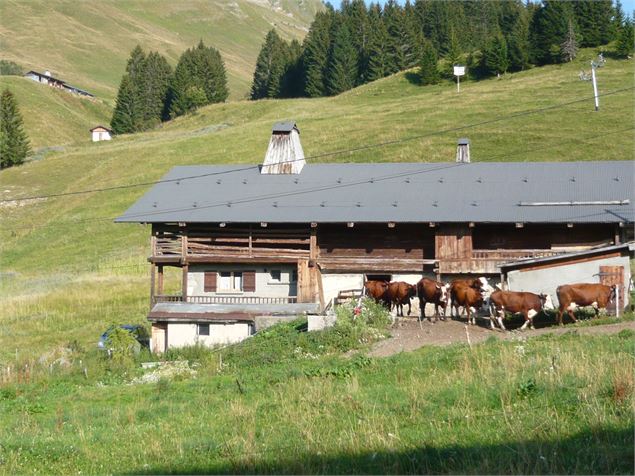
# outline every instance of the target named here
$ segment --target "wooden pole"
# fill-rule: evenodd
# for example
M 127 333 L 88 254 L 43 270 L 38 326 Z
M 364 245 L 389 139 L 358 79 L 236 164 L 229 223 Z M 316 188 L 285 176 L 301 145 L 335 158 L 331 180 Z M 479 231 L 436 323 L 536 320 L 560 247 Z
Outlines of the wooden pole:
M 163 265 L 159 265 L 158 268 L 158 289 L 157 294 L 162 295 L 164 291 L 164 269 Z
M 153 262 L 151 265 L 151 274 L 150 279 L 151 277 L 150 290 L 150 309 L 152 309 L 154 303 L 155 297 L 155 270 L 156 266 Z
M 182 296 L 183 302 L 187 302 L 188 277 L 189 265 L 185 264 L 182 268 Z

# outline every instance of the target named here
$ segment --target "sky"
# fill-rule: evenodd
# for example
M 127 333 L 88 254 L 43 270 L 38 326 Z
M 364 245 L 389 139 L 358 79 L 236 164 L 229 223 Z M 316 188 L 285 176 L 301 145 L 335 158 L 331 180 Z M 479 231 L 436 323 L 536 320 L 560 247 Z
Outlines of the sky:
M 623 10 L 627 15 L 632 16 L 632 13 L 635 8 L 635 0 L 621 0 Z M 341 0 L 328 0 L 334 7 L 339 8 Z M 366 0 L 366 4 L 378 2 L 382 4 L 386 2 L 383 0 Z M 398 3 L 402 4 L 405 1 L 401 0 L 398 0 Z M 452 0 L 447 0 L 450 1 Z M 536 1 L 538 0 L 533 0 Z

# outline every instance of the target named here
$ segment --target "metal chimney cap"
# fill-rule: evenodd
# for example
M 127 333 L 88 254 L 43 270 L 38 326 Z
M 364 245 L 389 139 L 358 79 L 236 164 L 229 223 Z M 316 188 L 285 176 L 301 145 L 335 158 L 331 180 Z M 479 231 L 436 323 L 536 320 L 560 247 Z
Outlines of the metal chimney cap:
M 272 129 L 272 133 L 290 133 L 294 128 L 298 133 L 300 132 L 297 126 L 295 121 L 288 121 L 286 122 L 278 122 L 273 125 Z
M 457 142 L 457 145 L 468 145 L 470 144 L 470 140 L 467 138 L 459 138 Z

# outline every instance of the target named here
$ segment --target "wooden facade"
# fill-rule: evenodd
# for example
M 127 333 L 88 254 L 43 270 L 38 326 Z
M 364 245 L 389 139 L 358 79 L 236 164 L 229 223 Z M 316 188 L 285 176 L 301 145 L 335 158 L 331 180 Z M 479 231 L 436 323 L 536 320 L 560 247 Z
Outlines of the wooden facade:
M 435 273 L 443 278 L 461 274 L 498 275 L 501 264 L 516 260 L 552 256 L 566 252 L 619 241 L 619 231 L 612 226 L 589 224 L 572 227 L 566 224 L 517 226 L 513 224 L 411 224 L 282 224 L 260 223 L 242 225 L 217 223 L 213 224 L 154 224 L 152 232 L 150 261 L 153 265 L 151 290 L 153 302 L 170 301 L 170 297 L 163 294 L 163 266 L 175 266 L 183 269 L 181 301 L 198 303 L 232 302 L 231 296 L 224 301 L 187 295 L 189 266 L 200 264 L 287 264 L 297 268 L 297 296 L 291 296 L 287 302 L 320 302 L 323 306 L 322 273 L 409 274 Z

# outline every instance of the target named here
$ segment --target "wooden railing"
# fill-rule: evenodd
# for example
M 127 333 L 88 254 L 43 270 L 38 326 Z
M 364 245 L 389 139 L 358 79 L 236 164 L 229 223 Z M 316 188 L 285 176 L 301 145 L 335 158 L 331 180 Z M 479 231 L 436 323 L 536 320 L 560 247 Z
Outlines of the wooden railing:
M 555 256 L 563 253 L 564 252 L 542 249 L 520 249 L 516 250 L 472 250 L 472 259 L 480 259 L 502 261 L 511 261 L 525 259 L 529 259 Z
M 272 297 L 250 296 L 221 296 L 217 295 L 211 296 L 188 296 L 184 299 L 182 295 L 154 295 L 154 303 L 175 302 L 182 302 L 198 304 L 290 304 L 297 303 L 297 296 Z

